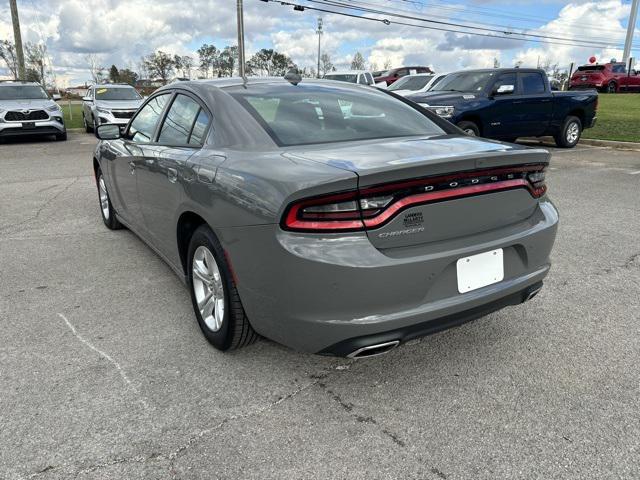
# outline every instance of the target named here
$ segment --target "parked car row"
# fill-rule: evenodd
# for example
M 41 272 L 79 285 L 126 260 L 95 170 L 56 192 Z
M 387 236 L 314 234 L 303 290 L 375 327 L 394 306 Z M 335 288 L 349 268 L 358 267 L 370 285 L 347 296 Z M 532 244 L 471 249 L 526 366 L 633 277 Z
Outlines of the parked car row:
M 597 89 L 603 92 L 609 93 L 626 92 L 640 92 L 640 72 L 633 70 L 627 71 L 627 67 L 625 63 L 619 63 L 596 64 L 590 64 L 581 66 L 571 75 L 569 90 L 584 89 Z

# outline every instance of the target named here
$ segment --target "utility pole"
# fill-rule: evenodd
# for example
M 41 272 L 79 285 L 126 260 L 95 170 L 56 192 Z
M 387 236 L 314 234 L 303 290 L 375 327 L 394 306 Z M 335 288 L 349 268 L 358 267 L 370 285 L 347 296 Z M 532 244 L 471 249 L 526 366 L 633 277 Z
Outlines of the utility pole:
M 632 4 L 628 24 L 626 37 L 623 56 L 623 62 L 628 62 L 631 52 L 631 50 L 637 17 L 638 9 L 638 0 L 632 0 Z
M 321 37 L 323 33 L 323 21 L 321 17 L 318 17 L 317 29 L 316 33 L 318 34 L 318 46 L 317 67 L 317 78 L 320 78 L 320 68 L 321 46 Z
M 21 81 L 26 79 L 25 69 L 24 54 L 21 36 L 19 19 L 17 5 L 16 0 L 9 0 L 12 20 L 14 33 L 14 39 L 17 59 L 18 65 L 18 77 Z
M 245 61 L 244 38 L 243 9 L 243 0 L 237 0 L 237 13 L 238 47 L 239 76 L 243 78 L 245 77 Z

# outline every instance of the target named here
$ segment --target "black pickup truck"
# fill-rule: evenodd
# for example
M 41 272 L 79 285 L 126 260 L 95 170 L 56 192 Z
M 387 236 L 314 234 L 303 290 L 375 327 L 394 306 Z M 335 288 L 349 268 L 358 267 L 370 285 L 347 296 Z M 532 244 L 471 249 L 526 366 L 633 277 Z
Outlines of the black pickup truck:
M 595 126 L 598 95 L 596 91 L 568 92 L 552 91 L 546 73 L 539 69 L 512 68 L 508 69 L 469 70 L 449 74 L 430 91 L 405 97 L 447 119 L 469 134 L 513 142 L 519 137 L 541 136 L 552 135 L 559 147 L 572 148 L 578 143 L 583 129 Z

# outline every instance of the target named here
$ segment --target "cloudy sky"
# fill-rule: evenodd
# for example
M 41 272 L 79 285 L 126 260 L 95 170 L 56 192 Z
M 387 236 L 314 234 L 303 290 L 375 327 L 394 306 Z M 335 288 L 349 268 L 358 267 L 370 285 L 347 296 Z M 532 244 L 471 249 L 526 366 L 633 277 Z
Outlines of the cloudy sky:
M 511 66 L 517 62 L 530 67 L 548 61 L 567 68 L 571 61 L 583 63 L 592 55 L 603 61 L 621 57 L 631 0 L 576 1 L 568 2 L 549 0 L 337 0 L 338 2 L 442 22 L 471 24 L 486 29 L 522 32 L 564 39 L 554 41 L 573 45 L 545 44 L 463 34 L 371 21 L 309 10 L 295 12 L 292 7 L 258 0 L 245 0 L 246 56 L 261 48 L 274 48 L 289 55 L 301 67 L 315 66 L 317 51 L 316 23 L 318 15 L 323 17 L 325 34 L 322 38 L 323 51 L 328 52 L 336 66 L 346 68 L 355 52 L 360 51 L 369 65 L 380 68 L 388 62 L 394 66 L 411 63 L 431 65 L 439 72 L 471 67 L 492 67 L 496 57 L 502 66 Z M 95 54 L 107 68 L 112 64 L 137 70 L 141 56 L 157 50 L 197 57 L 195 50 L 204 43 L 213 43 L 219 48 L 236 43 L 236 0 L 18 0 L 24 41 L 46 43 L 53 71 L 59 87 L 88 81 L 87 54 Z M 287 0 L 302 5 L 409 23 L 460 30 L 456 27 L 423 22 L 323 5 L 316 0 Z M 13 39 L 9 6 L 5 0 L 0 8 L 0 39 Z M 640 34 L 636 34 L 634 54 L 640 55 Z M 579 41 L 599 45 L 575 46 Z M 0 63 L 0 77 L 7 72 Z M 491 34 L 486 30 L 474 30 Z

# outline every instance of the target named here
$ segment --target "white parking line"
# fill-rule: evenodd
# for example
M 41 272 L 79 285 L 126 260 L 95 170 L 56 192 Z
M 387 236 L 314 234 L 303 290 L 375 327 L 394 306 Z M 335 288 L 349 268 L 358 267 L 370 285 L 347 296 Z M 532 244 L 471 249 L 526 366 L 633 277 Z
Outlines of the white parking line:
M 640 170 L 636 171 L 630 172 L 627 172 L 631 175 L 636 175 L 640 174 Z

